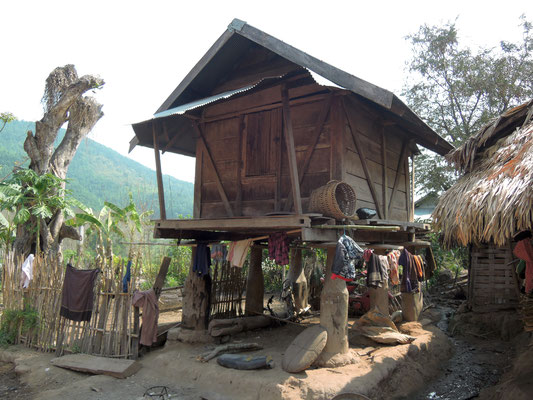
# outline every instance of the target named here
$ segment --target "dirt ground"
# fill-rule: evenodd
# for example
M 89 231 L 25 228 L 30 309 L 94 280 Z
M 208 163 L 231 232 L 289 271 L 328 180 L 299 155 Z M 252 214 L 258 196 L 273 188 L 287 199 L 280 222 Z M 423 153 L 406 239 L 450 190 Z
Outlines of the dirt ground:
M 352 340 L 350 350 L 358 355 L 358 363 L 338 368 L 312 368 L 297 374 L 286 373 L 281 368 L 283 353 L 291 342 L 305 327 L 318 323 L 318 316 L 303 320 L 303 326 L 287 325 L 242 333 L 231 338 L 232 343 L 260 343 L 264 349 L 247 354 L 271 356 L 275 364 L 273 369 L 263 370 L 241 371 L 220 367 L 214 359 L 205 364 L 196 360 L 198 355 L 215 347 L 215 344 L 188 344 L 169 340 L 165 347 L 149 352 L 139 360 L 143 368 L 133 376 L 123 380 L 105 376 L 94 376 L 61 369 L 49 364 L 54 355 L 35 352 L 21 346 L 13 346 L 0 352 L 0 398 L 48 400 L 61 398 L 122 400 L 133 399 L 162 398 L 143 395 L 161 390 L 153 386 L 164 386 L 172 399 L 196 400 L 255 399 L 261 400 L 280 399 L 331 399 L 338 393 L 358 393 L 374 400 L 387 399 L 478 399 L 489 400 L 512 399 L 533 399 L 533 345 L 530 334 L 504 331 L 503 326 L 513 326 L 508 316 L 486 315 L 487 321 L 480 321 L 469 314 L 455 312 L 461 301 L 437 292 L 433 306 L 423 313 L 420 322 L 400 324 L 401 331 L 416 337 L 414 343 L 394 346 L 380 345 L 371 341 Z M 161 314 L 161 323 L 180 321 L 180 310 Z

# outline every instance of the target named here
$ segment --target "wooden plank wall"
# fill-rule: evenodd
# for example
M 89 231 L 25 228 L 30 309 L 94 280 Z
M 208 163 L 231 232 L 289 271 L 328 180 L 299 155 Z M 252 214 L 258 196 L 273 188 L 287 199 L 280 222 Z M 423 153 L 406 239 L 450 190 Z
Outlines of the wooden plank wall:
M 203 134 L 235 216 L 256 216 L 283 210 L 291 189 L 290 183 L 288 159 L 283 134 L 280 86 L 274 86 L 240 98 L 235 99 L 206 108 L 204 115 L 206 121 Z M 324 107 L 326 96 L 322 94 L 312 95 L 325 89 L 318 85 L 307 85 L 288 90 L 290 98 L 311 95 L 308 99 L 291 102 L 291 114 L 297 162 L 300 169 L 304 161 L 310 139 L 316 127 L 322 107 Z M 330 137 L 331 125 L 328 117 L 325 123 L 303 179 L 301 189 L 303 208 L 305 212 L 311 190 L 330 181 Z M 215 175 L 206 163 L 204 156 L 200 166 L 201 190 L 197 195 L 201 205 L 198 216 L 205 218 L 222 217 L 227 216 L 217 188 Z M 247 149 L 258 147 L 251 135 L 257 135 L 257 120 L 269 121 L 272 141 L 265 151 L 270 154 L 261 153 L 257 155 L 262 160 L 246 160 L 249 155 Z M 266 175 L 256 175 L 258 169 L 269 170 Z M 198 146 L 197 157 L 201 155 L 201 146 Z M 253 162 L 256 167 L 249 167 Z M 269 163 L 271 168 L 265 167 Z
M 204 114 L 203 134 L 234 216 L 257 216 L 280 211 L 289 211 L 286 207 L 287 199 L 291 190 L 287 152 L 283 136 L 283 124 L 280 86 L 274 86 L 251 94 L 206 107 Z M 347 96 L 338 91 L 331 100 L 331 107 L 302 181 L 301 192 L 303 209 L 306 213 L 311 191 L 333 179 L 343 179 L 355 188 L 357 196 L 357 207 L 383 208 L 383 198 L 386 192 L 387 212 L 383 213 L 388 219 L 409 221 L 409 194 L 406 188 L 408 181 L 404 173 L 406 162 L 400 163 L 402 148 L 406 148 L 405 162 L 410 154 L 406 142 L 408 138 L 400 129 L 381 120 L 376 112 L 353 96 Z M 325 88 L 314 84 L 290 89 L 292 123 L 298 168 L 302 168 L 323 108 L 327 103 L 327 94 L 319 93 Z M 217 187 L 216 176 L 202 151 L 202 146 L 197 146 L 197 177 L 195 192 L 195 217 L 211 218 L 228 216 Z M 378 206 L 374 201 L 357 147 L 354 142 L 351 130 L 352 123 L 365 159 L 367 170 L 371 177 Z M 262 134 L 269 131 L 271 139 L 268 147 L 254 139 L 258 129 L 262 129 Z M 265 152 L 257 154 L 256 159 L 248 160 L 250 150 L 265 147 Z M 264 175 L 257 175 L 258 170 L 269 171 Z M 257 121 L 268 121 L 259 128 Z M 396 181 L 397 187 L 389 206 Z M 332 132 L 342 132 L 342 135 L 332 135 Z M 348 120 L 344 110 L 351 114 Z M 398 177 L 395 171 L 401 165 Z M 385 179 L 387 191 L 382 188 Z M 384 141 L 386 151 L 381 147 Z
M 378 205 L 376 205 L 364 172 L 361 156 L 358 152 L 352 136 L 351 125 L 344 114 L 343 122 L 345 150 L 344 157 L 344 180 L 355 188 L 357 199 L 357 208 L 364 207 L 375 209 L 383 206 L 384 194 L 383 186 L 384 176 L 383 172 L 384 166 L 383 157 L 386 153 L 386 164 L 387 208 L 390 203 L 403 143 L 408 137 L 395 126 L 383 123 L 378 115 L 367 106 L 353 97 L 346 96 L 345 103 L 346 112 L 351 114 L 351 121 L 355 123 L 355 129 L 366 161 L 367 167 L 373 183 Z M 399 181 L 397 189 L 394 195 L 387 219 L 408 221 L 408 206 L 404 162 L 399 172 Z M 385 137 L 385 146 L 386 150 L 383 154 L 382 144 L 382 130 Z

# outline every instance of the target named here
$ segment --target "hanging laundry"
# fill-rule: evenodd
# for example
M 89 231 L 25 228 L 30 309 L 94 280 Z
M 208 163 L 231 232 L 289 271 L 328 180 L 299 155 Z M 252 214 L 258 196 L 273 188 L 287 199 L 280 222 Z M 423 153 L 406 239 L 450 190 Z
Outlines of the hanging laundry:
M 61 304 L 60 315 L 68 319 L 75 321 L 90 321 L 93 307 L 94 289 L 94 285 L 99 269 L 87 270 L 77 270 L 72 265 L 67 264 L 62 292 L 62 300 Z
M 123 293 L 128 293 L 128 288 L 131 278 L 131 266 L 132 262 L 133 261 L 129 260 L 126 267 L 126 272 L 123 278 L 122 283 L 123 289 Z
M 273 260 L 279 265 L 287 265 L 289 262 L 289 239 L 286 232 L 277 232 L 270 235 L 268 239 L 269 258 Z
M 252 239 L 247 239 L 235 242 L 231 242 L 227 257 L 227 261 L 229 261 L 232 266 L 242 268 L 246 259 L 249 249 L 252 243 Z
M 420 282 L 423 278 L 424 274 L 424 270 L 423 265 L 424 267 L 424 262 L 421 257 L 422 256 L 414 255 L 413 256 L 414 263 L 416 270 L 417 274 L 417 278 Z
M 133 294 L 132 303 L 134 306 L 142 309 L 142 327 L 140 341 L 141 345 L 150 346 L 157 341 L 157 330 L 159 311 L 157 297 L 153 289 L 145 291 L 138 291 Z
M 372 253 L 369 260 L 366 264 L 367 268 L 367 279 L 366 283 L 367 287 L 378 288 L 383 287 L 385 282 L 387 282 L 388 278 L 388 260 L 386 256 L 380 256 Z
M 400 251 L 396 250 L 393 250 L 387 254 L 387 257 L 389 265 L 390 274 L 389 274 L 392 285 L 398 285 L 400 284 L 399 275 L 398 260 L 400 256 Z
M 22 274 L 21 279 L 23 288 L 28 288 L 29 284 L 33 278 L 33 270 L 34 254 L 29 254 L 27 258 L 25 260 L 22 265 Z
M 223 244 L 216 244 L 211 246 L 211 259 L 215 260 L 216 261 L 221 261 L 226 259 L 227 255 L 227 246 Z
M 368 263 L 370 260 L 373 253 L 373 250 L 371 249 L 365 249 L 363 255 L 364 262 Z
M 334 279 L 339 278 L 348 281 L 355 279 L 355 267 L 362 265 L 363 257 L 363 251 L 352 238 L 345 235 L 342 235 L 337 242 L 335 255 L 332 267 L 332 273 L 331 278 Z
M 408 250 L 404 249 L 399 257 L 398 264 L 402 266 L 403 270 L 401 278 L 401 285 L 400 290 L 404 293 L 410 293 L 419 289 L 418 278 L 418 274 L 416 268 L 414 259 L 412 254 Z
M 529 294 L 533 289 L 533 248 L 531 242 L 529 238 L 526 238 L 519 241 L 516 245 L 513 251 L 513 254 L 520 259 L 525 261 L 526 265 L 525 274 L 525 286 L 526 294 Z
M 195 257 L 193 265 L 193 271 L 199 276 L 203 276 L 209 274 L 209 269 L 211 265 L 211 259 L 210 250 L 208 246 L 204 243 L 200 243 L 197 245 Z

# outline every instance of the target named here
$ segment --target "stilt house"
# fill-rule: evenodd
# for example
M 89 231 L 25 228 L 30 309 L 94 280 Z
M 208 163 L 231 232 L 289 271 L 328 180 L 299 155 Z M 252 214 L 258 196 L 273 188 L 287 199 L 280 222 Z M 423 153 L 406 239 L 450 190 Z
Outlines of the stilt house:
M 474 311 L 487 312 L 517 307 L 520 298 L 519 281 L 515 270 L 517 261 L 513 254 L 513 249 L 516 243 L 513 239 L 517 233 L 533 229 L 533 122 L 531 118 L 533 113 L 533 100 L 505 112 L 483 128 L 447 157 L 463 174 L 456 184 L 442 196 L 433 214 L 435 228 L 443 232 L 445 245 L 470 245 L 468 301 Z
M 160 219 L 156 222 L 155 237 L 203 240 L 232 240 L 257 237 L 273 231 L 296 231 L 303 241 L 330 241 L 336 239 L 336 232 L 314 228 L 327 222 L 322 216 L 308 212 L 311 191 L 334 179 L 352 185 L 357 197 L 357 207 L 375 208 L 378 220 L 397 223 L 401 232 L 373 234 L 367 232 L 359 239 L 370 241 L 405 241 L 422 225 L 413 223 L 413 206 L 408 163 L 418 144 L 443 156 L 454 148 L 438 135 L 392 93 L 329 65 L 239 20 L 235 19 L 159 108 L 152 119 L 133 124 L 135 135 L 130 144 L 130 150 L 137 145 L 154 148 L 156 158 L 160 213 Z M 197 158 L 194 188 L 194 214 L 192 219 L 171 220 L 166 218 L 159 158 L 161 153 L 171 152 Z M 328 81 L 326 85 L 317 83 L 316 75 Z

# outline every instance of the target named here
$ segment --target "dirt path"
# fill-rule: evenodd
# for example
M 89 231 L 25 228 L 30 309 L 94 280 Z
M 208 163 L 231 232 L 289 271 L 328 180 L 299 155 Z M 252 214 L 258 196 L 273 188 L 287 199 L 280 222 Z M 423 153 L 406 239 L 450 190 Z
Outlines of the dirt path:
M 25 385 L 20 382 L 15 372 L 15 367 L 12 363 L 6 362 L 0 362 L 0 399 L 7 400 L 22 400 L 31 399 L 32 395 L 30 389 Z
M 427 387 L 408 398 L 415 400 L 435 399 L 442 400 L 463 400 L 476 398 L 482 389 L 496 384 L 510 360 L 512 349 L 511 343 L 495 339 L 485 339 L 481 337 L 461 335 L 452 336 L 447 332 L 448 324 L 448 317 L 454 310 L 447 307 L 439 307 L 443 317 L 437 326 L 448 335 L 453 345 L 453 355 L 442 367 L 442 372 L 434 379 L 428 383 Z

